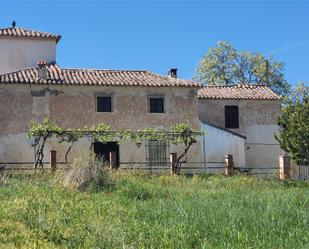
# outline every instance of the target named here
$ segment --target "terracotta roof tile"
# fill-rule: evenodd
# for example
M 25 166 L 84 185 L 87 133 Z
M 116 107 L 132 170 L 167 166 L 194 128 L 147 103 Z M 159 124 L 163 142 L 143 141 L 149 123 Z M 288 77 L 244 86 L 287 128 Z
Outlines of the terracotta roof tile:
M 47 77 L 43 79 L 38 77 L 38 68 L 30 68 L 0 75 L 0 84 L 22 84 L 45 85 L 84 85 L 107 86 L 130 86 L 165 87 L 202 87 L 199 83 L 189 80 L 185 80 L 173 78 L 172 77 L 159 75 L 148 71 L 138 70 L 105 70 L 83 69 L 73 69 L 61 68 L 57 65 L 51 64 L 46 66 L 47 73 Z
M 61 38 L 61 36 L 59 35 L 49 33 L 32 30 L 25 29 L 21 28 L 4 28 L 0 29 L 0 37 L 21 37 L 30 38 L 49 39 L 55 39 L 57 43 Z
M 218 86 L 210 86 L 202 88 L 198 92 L 198 98 L 203 99 L 243 99 L 264 100 L 278 100 L 281 98 L 273 92 L 270 88 L 265 85 L 256 85 L 238 84 L 240 85 Z

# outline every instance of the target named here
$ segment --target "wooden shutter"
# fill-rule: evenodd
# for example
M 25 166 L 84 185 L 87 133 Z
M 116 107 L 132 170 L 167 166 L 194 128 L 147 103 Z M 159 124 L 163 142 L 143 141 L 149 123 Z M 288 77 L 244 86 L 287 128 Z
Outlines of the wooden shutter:
M 239 128 L 239 113 L 238 106 L 225 106 L 225 128 Z

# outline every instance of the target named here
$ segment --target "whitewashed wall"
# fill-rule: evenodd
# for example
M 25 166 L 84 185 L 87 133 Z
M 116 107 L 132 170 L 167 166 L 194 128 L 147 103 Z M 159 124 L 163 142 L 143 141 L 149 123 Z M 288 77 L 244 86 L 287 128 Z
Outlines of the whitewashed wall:
M 279 167 L 279 156 L 285 154 L 280 148 L 278 141 L 275 138 L 275 133 L 278 133 L 279 128 L 276 124 L 269 125 L 265 125 L 258 124 L 245 127 L 246 132 L 247 136 L 246 147 L 246 159 L 247 167 L 256 168 L 267 168 L 271 170 Z
M 226 130 L 201 122 L 201 126 L 202 130 L 206 132 L 205 139 L 205 146 L 206 162 L 224 162 L 225 158 L 225 155 L 229 154 L 233 154 L 234 163 L 236 167 L 246 167 L 245 150 L 245 138 L 232 133 Z M 207 167 L 223 166 L 219 164 L 207 163 Z
M 38 61 L 45 61 L 49 63 L 56 61 L 56 41 L 51 39 L 51 40 L 25 39 L 11 37 L 13 38 L 0 38 L 0 74 L 4 73 L 11 72 L 26 68 L 32 67 L 36 67 Z

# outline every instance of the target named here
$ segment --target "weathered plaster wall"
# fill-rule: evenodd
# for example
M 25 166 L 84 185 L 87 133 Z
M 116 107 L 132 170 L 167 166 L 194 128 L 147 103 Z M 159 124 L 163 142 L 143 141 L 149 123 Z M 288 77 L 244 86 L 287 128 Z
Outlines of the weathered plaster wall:
M 272 100 L 230 100 L 198 99 L 198 111 L 200 120 L 223 128 L 225 127 L 225 118 L 224 109 L 225 105 L 239 105 L 239 129 L 229 129 L 247 137 L 246 144 L 246 167 L 279 167 L 279 156 L 283 154 L 277 141 L 275 140 L 274 135 L 278 130 L 276 123 L 277 117 L 281 114 L 280 102 Z
M 202 130 L 206 132 L 205 141 L 205 152 L 207 164 L 207 168 L 216 167 L 224 167 L 225 157 L 228 153 L 233 155 L 234 165 L 237 167 L 246 167 L 245 156 L 245 144 L 246 138 L 235 135 L 229 132 L 205 123 L 201 123 Z M 223 171 L 221 168 L 221 170 L 215 169 L 214 172 Z
M 134 130 L 151 127 L 169 129 L 171 125 L 181 122 L 189 124 L 196 129 L 200 129 L 200 126 L 197 113 L 197 106 L 196 89 L 182 88 L 111 87 L 61 86 L 40 86 L 14 85 L 0 85 L 0 161 L 16 161 L 16 155 L 14 147 L 19 141 L 24 145 L 28 145 L 18 147 L 19 153 L 18 160 L 32 160 L 33 153 L 33 149 L 29 144 L 26 137 L 27 125 L 30 120 L 40 121 L 47 116 L 54 122 L 60 126 L 68 128 L 90 126 L 101 123 L 106 123 L 117 129 L 130 129 Z M 131 161 L 136 162 L 145 161 L 146 154 L 144 144 L 138 149 L 135 144 L 124 142 L 120 147 L 120 153 L 121 161 Z M 148 96 L 154 94 L 164 95 L 166 113 L 149 113 L 148 108 Z M 114 110 L 110 113 L 100 113 L 96 112 L 96 101 L 95 96 L 103 93 L 106 94 L 112 94 L 112 108 Z M 66 144 L 60 145 L 56 143 L 49 143 L 46 148 L 47 156 L 50 149 L 56 149 L 58 152 L 58 158 L 63 161 Z M 201 142 L 194 146 L 188 158 L 196 162 L 202 161 Z M 71 157 L 79 154 L 80 150 L 86 148 L 87 151 L 92 142 L 85 139 L 75 145 L 72 150 Z M 41 91 L 45 88 L 45 96 L 37 97 L 32 97 L 31 92 L 36 92 Z M 170 152 L 177 152 L 181 148 L 170 146 Z
M 30 67 L 34 67 L 37 65 L 37 61 L 42 61 L 51 62 L 56 61 L 56 40 L 46 40 L 15 38 L 10 38 L 0 37 L 0 73 L 4 73 L 11 72 Z
M 247 166 L 250 167 L 275 168 L 279 167 L 279 156 L 285 154 L 280 148 L 278 141 L 274 137 L 275 133 L 279 132 L 279 127 L 274 124 L 263 125 L 261 124 L 256 125 L 251 125 L 244 128 L 247 135 L 248 133 L 246 144 L 246 158 Z
M 198 111 L 200 120 L 224 128 L 225 126 L 225 116 L 224 111 L 226 105 L 235 105 L 239 106 L 239 129 L 231 129 L 233 131 L 246 136 L 246 127 L 253 125 L 271 125 L 276 123 L 276 118 L 281 114 L 280 102 L 275 100 L 226 100 L 220 99 L 216 100 L 212 99 L 198 99 Z
M 124 128 L 131 129 L 135 129 L 151 127 L 161 128 L 168 128 L 172 125 L 178 122 L 190 123 L 195 128 L 199 128 L 197 113 L 197 109 L 196 90 L 184 88 L 160 88 L 126 87 L 53 87 L 54 90 L 62 91 L 65 93 L 50 97 L 50 116 L 56 123 L 64 127 L 81 127 L 88 125 L 97 124 L 103 122 L 109 124 L 118 129 Z M 110 113 L 100 113 L 95 111 L 95 95 L 100 95 L 100 93 L 107 94 L 112 94 L 112 107 L 113 111 Z M 156 95 L 165 95 L 165 113 L 149 113 L 148 108 L 148 95 Z

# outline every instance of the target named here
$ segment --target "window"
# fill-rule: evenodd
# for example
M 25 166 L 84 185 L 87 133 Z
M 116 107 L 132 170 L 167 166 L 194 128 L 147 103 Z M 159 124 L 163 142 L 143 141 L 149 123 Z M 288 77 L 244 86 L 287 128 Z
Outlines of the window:
M 239 128 L 239 115 L 238 106 L 225 106 L 225 128 Z
M 150 113 L 164 113 L 164 97 L 160 96 L 150 96 L 149 99 L 149 105 Z
M 168 155 L 168 149 L 169 147 L 167 142 L 165 141 L 150 140 L 146 142 L 146 150 L 148 154 L 147 155 L 147 159 L 146 159 L 150 167 L 151 166 L 167 166 L 168 162 L 169 162 Z
M 111 96 L 98 96 L 97 99 L 97 112 L 111 112 L 112 110 Z

